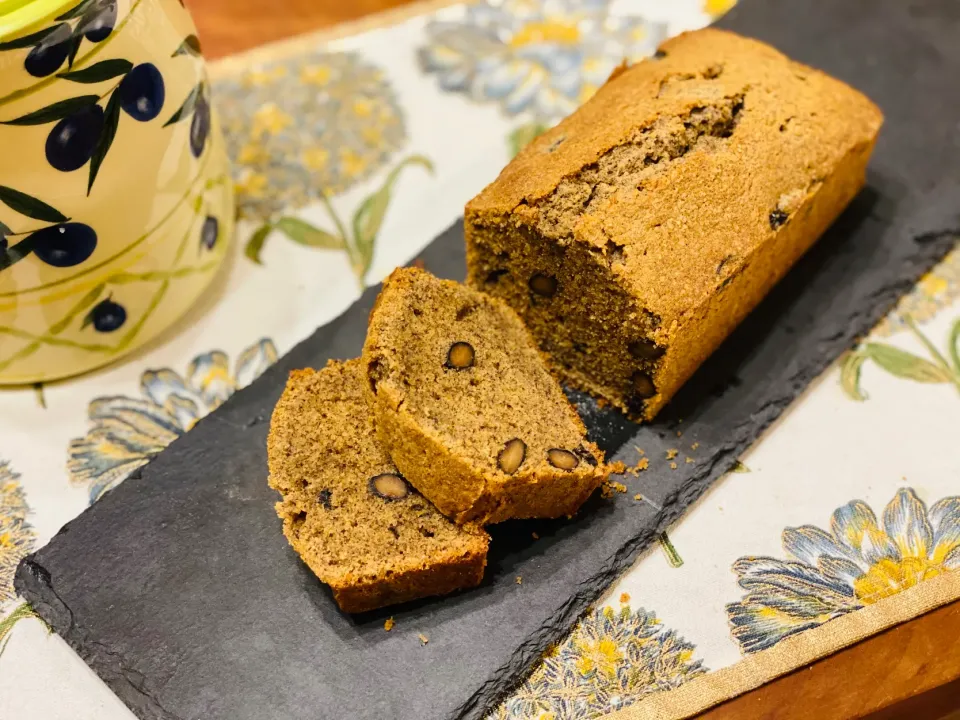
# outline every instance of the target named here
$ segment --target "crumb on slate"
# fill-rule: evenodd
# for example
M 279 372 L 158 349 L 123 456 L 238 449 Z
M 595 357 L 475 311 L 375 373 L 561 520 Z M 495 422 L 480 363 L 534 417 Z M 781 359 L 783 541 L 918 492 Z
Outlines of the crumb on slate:
M 535 540 L 539 539 L 540 537 L 538 533 L 536 532 L 532 532 L 532 538 Z
M 699 442 L 694 442 L 691 446 L 691 450 L 697 450 L 699 446 Z
M 672 470 L 676 470 L 678 467 L 678 465 L 675 461 L 670 463 L 670 467 Z
M 682 437 L 682 433 L 681 431 L 677 431 L 676 434 L 677 438 Z
M 638 446 L 635 446 L 635 450 L 639 453 L 638 454 L 642 456 L 645 455 L 645 451 Z
M 429 639 L 427 635 L 423 633 L 417 634 L 421 644 L 422 645 L 426 645 L 429 641 Z
M 384 630 L 388 632 L 394 628 L 395 624 L 393 617 L 389 617 L 384 624 Z
M 669 449 L 666 453 L 666 458 L 667 460 L 671 460 L 675 458 L 678 454 L 680 452 L 676 449 Z
M 690 464 L 694 463 L 696 461 L 691 457 L 687 456 L 685 459 L 685 463 Z
M 629 602 L 630 600 L 630 596 L 627 592 L 623 592 L 620 596 L 619 600 L 621 604 L 625 604 Z
M 635 495 L 634 496 L 634 500 L 639 501 L 643 501 L 643 497 L 642 494 L 638 493 Z
M 517 585 L 522 585 L 522 576 L 518 576 L 520 575 L 516 576 L 515 581 Z
M 611 474 L 621 474 L 626 473 L 628 469 L 626 465 L 621 461 L 617 461 L 615 462 L 607 464 L 607 468 Z
M 634 476 L 638 476 L 640 472 L 647 470 L 649 466 L 649 460 L 646 458 L 641 458 L 636 465 L 626 471 Z

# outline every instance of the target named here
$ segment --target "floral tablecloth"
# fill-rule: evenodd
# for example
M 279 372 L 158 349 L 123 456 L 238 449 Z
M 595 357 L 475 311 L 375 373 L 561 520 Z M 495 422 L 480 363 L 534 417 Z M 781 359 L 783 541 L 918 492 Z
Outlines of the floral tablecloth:
M 214 87 L 234 164 L 240 223 L 232 255 L 214 288 L 177 329 L 123 363 L 77 380 L 0 394 L 0 718 L 129 720 L 130 713 L 84 663 L 15 596 L 11 581 L 16 562 L 273 363 L 281 353 L 347 308 L 363 288 L 408 260 L 460 215 L 464 203 L 491 180 L 519 147 L 588 98 L 623 57 L 644 57 L 666 36 L 703 25 L 733 4 L 723 1 L 485 0 L 435 9 L 346 37 L 315 34 L 213 64 Z M 694 712 L 862 637 L 960 596 L 960 522 L 960 456 L 955 446 L 960 414 L 960 312 L 950 304 L 960 292 L 960 248 L 918 284 L 860 346 L 833 365 L 727 475 L 621 579 L 495 715 L 500 718 L 591 718 L 629 706 L 623 718 L 658 717 Z M 680 434 L 667 456 L 646 458 L 651 463 L 682 464 L 697 451 Z

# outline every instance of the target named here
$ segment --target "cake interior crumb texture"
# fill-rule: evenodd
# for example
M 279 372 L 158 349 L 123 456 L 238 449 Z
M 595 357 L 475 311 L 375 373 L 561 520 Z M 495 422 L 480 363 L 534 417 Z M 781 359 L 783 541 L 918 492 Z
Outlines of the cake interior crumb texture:
M 585 427 L 547 367 L 533 339 L 518 316 L 503 303 L 456 282 L 439 279 L 417 268 L 400 268 L 388 278 L 372 312 L 363 357 L 369 377 L 370 400 L 383 444 L 406 477 L 443 512 L 458 522 L 490 523 L 520 517 L 555 517 L 573 514 L 607 474 L 600 449 L 586 439 Z
M 331 362 L 323 371 L 294 370 L 273 414 L 268 441 L 270 484 L 283 498 L 276 506 L 287 540 L 313 572 L 332 589 L 335 601 L 346 612 L 357 612 L 477 585 L 482 580 L 489 540 L 485 532 L 472 527 L 460 528 L 445 517 L 402 478 L 378 442 L 363 390 L 364 379 L 360 361 Z
M 659 55 L 618 73 L 583 107 L 524 149 L 483 192 L 466 206 L 468 283 L 504 300 L 519 312 L 566 382 L 605 399 L 637 418 L 651 418 L 824 231 L 865 184 L 865 168 L 883 119 L 879 109 L 862 94 L 825 74 L 792 61 L 767 45 L 720 30 L 707 29 L 681 35 L 663 44 Z

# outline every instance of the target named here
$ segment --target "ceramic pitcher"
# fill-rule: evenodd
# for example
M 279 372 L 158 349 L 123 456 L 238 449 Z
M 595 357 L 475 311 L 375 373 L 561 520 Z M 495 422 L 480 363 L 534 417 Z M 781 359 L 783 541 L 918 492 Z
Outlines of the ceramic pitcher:
M 190 15 L 178 0 L 0 0 L 0 307 L 0 384 L 36 383 L 78 374 L 114 361 L 152 339 L 186 312 L 215 276 L 233 231 L 233 198 L 224 146 L 213 107 L 201 49 Z

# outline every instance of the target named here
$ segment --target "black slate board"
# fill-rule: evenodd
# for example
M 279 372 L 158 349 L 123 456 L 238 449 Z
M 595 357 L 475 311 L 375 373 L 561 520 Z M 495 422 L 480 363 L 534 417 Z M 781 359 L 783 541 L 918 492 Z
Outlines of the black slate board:
M 356 618 L 338 613 L 329 595 L 287 547 L 272 508 L 275 497 L 265 484 L 265 441 L 270 413 L 288 370 L 357 354 L 376 289 L 368 291 L 352 309 L 298 346 L 266 374 L 61 531 L 47 546 L 24 561 L 17 572 L 16 588 L 141 718 L 259 720 L 274 718 L 480 718 L 518 680 L 548 643 L 562 638 L 579 616 L 669 522 L 677 518 L 836 356 L 873 325 L 901 294 L 950 247 L 959 233 L 960 5 L 956 0 L 745 0 L 719 24 L 771 42 L 795 57 L 832 73 L 867 91 L 888 116 L 865 190 L 835 226 L 703 368 L 654 424 L 641 428 L 581 397 L 574 397 L 595 437 L 609 454 L 633 463 L 635 443 L 655 458 L 675 443 L 676 421 L 683 417 L 684 447 L 698 441 L 697 462 L 672 472 L 661 463 L 627 483 L 630 491 L 607 501 L 595 496 L 574 521 L 497 526 L 486 581 L 477 590 Z M 439 275 L 463 277 L 462 227 L 456 226 L 435 241 L 421 257 Z M 651 497 L 663 510 L 631 500 L 637 491 Z M 386 634 L 382 622 L 395 615 L 397 628 Z M 416 635 L 428 634 L 430 644 L 421 648 Z

